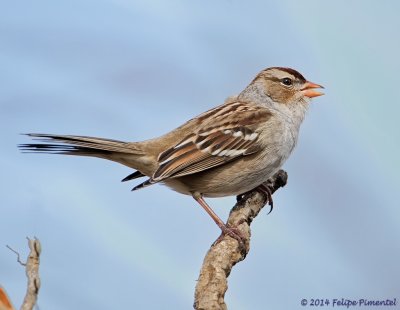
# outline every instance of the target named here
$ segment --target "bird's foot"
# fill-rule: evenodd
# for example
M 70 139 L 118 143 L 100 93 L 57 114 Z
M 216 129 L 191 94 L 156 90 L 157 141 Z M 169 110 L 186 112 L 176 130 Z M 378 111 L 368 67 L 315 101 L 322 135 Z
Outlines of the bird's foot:
M 227 235 L 233 238 L 238 241 L 239 247 L 240 252 L 245 255 L 246 251 L 245 242 L 246 244 L 246 239 L 242 232 L 236 227 L 232 227 L 228 225 L 223 225 L 225 226 L 220 227 L 222 232 L 221 231 L 221 235 L 218 238 L 213 244 L 213 246 L 221 242 L 225 236 L 226 235 Z
M 273 208 L 273 205 L 272 192 L 269 186 L 265 184 L 262 184 L 250 191 L 243 194 L 237 195 L 236 198 L 237 202 L 239 202 L 243 199 L 245 195 L 253 191 L 257 191 L 264 195 L 266 198 L 265 202 L 269 204 L 270 208 L 270 210 L 268 213 L 268 214 L 272 212 Z
M 265 195 L 266 199 L 265 203 L 267 201 L 270 207 L 270 211 L 267 213 L 269 214 L 272 212 L 273 208 L 273 203 L 272 192 L 269 186 L 264 184 L 260 184 L 257 188 L 254 189 L 256 190 L 260 192 L 260 193 Z

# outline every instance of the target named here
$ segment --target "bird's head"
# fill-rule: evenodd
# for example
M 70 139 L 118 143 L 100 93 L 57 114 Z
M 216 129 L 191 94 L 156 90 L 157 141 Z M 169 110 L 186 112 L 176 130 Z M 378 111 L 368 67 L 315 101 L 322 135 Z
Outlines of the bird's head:
M 297 71 L 291 68 L 277 67 L 272 67 L 264 70 L 259 73 L 250 85 L 253 84 L 257 84 L 262 87 L 264 93 L 276 103 L 283 104 L 295 104 L 298 102 L 309 102 L 311 98 L 323 95 L 323 93 L 314 89 L 319 88 L 323 88 L 323 86 L 308 81 Z

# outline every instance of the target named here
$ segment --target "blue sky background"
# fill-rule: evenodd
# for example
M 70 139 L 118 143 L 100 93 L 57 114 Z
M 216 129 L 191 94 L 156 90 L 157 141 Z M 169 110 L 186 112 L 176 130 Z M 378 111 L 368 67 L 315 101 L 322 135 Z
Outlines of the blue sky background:
M 20 154 L 15 145 L 29 141 L 18 133 L 35 132 L 89 135 L 134 141 L 160 135 L 199 113 L 219 104 L 228 96 L 240 92 L 260 70 L 270 66 L 287 66 L 299 69 L 309 80 L 326 86 L 326 95 L 315 99 L 302 128 L 298 146 L 284 167 L 289 173 L 289 185 L 274 196 L 275 209 L 269 216 L 265 211 L 254 220 L 251 251 L 245 261 L 236 266 L 230 277 L 226 301 L 230 309 L 301 309 L 301 298 L 400 299 L 400 224 L 399 192 L 400 178 L 400 101 L 399 84 L 400 26 L 398 1 L 200 1 L 161 1 L 87 0 L 39 1 L 2 1 L 0 6 L 0 137 L 2 142 L 0 160 L 0 281 L 18 307 L 26 289 L 24 270 L 15 262 L 15 255 L 6 248 L 6 243 L 26 256 L 27 252 L 26 236 L 37 236 L 42 242 L 40 309 L 189 309 L 202 260 L 209 246 L 219 235 L 218 228 L 192 199 L 157 185 L 131 194 L 132 184 L 118 182 L 131 172 L 128 168 L 98 159 Z M 208 201 L 224 220 L 236 199 L 230 197 Z

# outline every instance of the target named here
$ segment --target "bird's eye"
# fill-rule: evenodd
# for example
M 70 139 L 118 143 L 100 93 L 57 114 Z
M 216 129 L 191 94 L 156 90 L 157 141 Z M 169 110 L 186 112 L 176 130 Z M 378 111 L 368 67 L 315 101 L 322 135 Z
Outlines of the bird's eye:
M 292 79 L 288 78 L 283 78 L 281 81 L 284 85 L 289 86 L 291 86 L 293 83 Z

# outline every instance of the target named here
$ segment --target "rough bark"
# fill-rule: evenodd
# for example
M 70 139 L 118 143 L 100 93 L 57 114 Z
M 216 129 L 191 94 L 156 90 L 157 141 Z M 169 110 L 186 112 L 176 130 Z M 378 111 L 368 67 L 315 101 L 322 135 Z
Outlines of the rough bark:
M 226 310 L 227 307 L 224 301 L 224 296 L 228 288 L 227 279 L 234 265 L 239 262 L 244 260 L 250 249 L 250 240 L 251 234 L 250 225 L 252 221 L 259 213 L 265 205 L 267 201 L 266 195 L 256 190 L 244 195 L 231 210 L 227 223 L 230 227 L 237 227 L 244 239 L 244 248 L 241 248 L 238 241 L 227 235 L 223 236 L 218 242 L 213 244 L 205 256 L 195 291 L 194 309 L 199 310 Z M 287 179 L 287 173 L 281 169 L 270 179 L 265 184 L 273 194 L 277 189 L 286 185 Z
M 36 303 L 37 302 L 38 294 L 40 287 L 39 266 L 40 262 L 41 246 L 40 242 L 37 238 L 31 239 L 28 238 L 28 244 L 30 249 L 30 253 L 27 260 L 25 268 L 26 270 L 26 275 L 28 279 L 27 291 L 22 305 L 20 309 L 23 310 L 32 310 Z
M 30 253 L 25 264 L 20 259 L 19 253 L 8 246 L 7 247 L 17 255 L 17 260 L 21 265 L 25 266 L 25 270 L 28 281 L 26 294 L 23 302 L 19 310 L 32 310 L 36 304 L 40 287 L 39 266 L 40 262 L 41 246 L 40 242 L 37 238 L 31 239 L 27 238 L 28 240 L 28 245 L 30 249 Z M 3 293 L 4 299 L 3 303 L 0 302 L 0 310 L 2 306 L 6 307 L 4 309 L 15 310 L 8 298 L 4 290 Z M 6 305 L 7 307 L 3 306 Z

